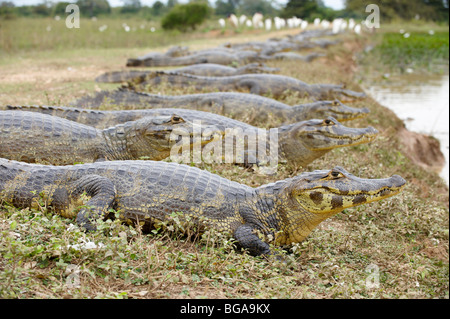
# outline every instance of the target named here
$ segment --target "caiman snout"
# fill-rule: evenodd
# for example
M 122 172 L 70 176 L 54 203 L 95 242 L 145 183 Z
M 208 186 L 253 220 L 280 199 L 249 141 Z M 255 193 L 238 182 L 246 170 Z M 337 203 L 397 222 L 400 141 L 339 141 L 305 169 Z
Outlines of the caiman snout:
M 366 134 L 373 135 L 374 138 L 376 134 L 377 135 L 379 132 L 378 130 L 371 126 L 370 126 L 366 128 Z
M 398 175 L 394 175 L 390 177 L 390 179 L 392 183 L 393 187 L 401 187 L 405 185 L 406 184 L 406 180 L 400 176 Z
M 365 107 L 361 109 L 360 108 L 360 113 L 367 114 L 371 111 L 366 107 Z

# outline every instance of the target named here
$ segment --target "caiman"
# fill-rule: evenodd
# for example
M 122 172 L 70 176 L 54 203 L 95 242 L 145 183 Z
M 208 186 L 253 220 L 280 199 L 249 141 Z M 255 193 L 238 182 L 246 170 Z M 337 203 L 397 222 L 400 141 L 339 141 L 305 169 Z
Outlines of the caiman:
M 147 86 L 153 87 L 160 84 L 165 83 L 173 87 L 183 88 L 188 87 L 193 87 L 198 90 L 239 91 L 248 91 L 253 94 L 263 95 L 270 94 L 274 97 L 277 98 L 287 93 L 292 94 L 296 94 L 300 97 L 308 97 L 318 99 L 332 99 L 336 98 L 342 100 L 366 98 L 366 94 L 362 92 L 357 92 L 346 89 L 342 85 L 324 84 L 308 84 L 295 78 L 282 75 L 272 74 L 246 74 L 233 76 L 213 77 L 208 77 L 191 75 L 167 71 L 156 71 L 147 75 L 143 81 L 137 88 L 141 91 Z
M 138 58 L 128 59 L 126 66 L 139 66 L 143 67 L 154 66 L 175 66 L 190 65 L 204 63 L 210 63 L 226 65 L 230 65 L 236 63 L 239 65 L 255 62 L 259 62 L 263 60 L 257 52 L 249 51 L 238 51 L 221 49 L 215 48 L 217 49 L 211 49 L 194 52 L 187 55 L 175 57 L 164 55 L 148 55 Z
M 275 73 L 280 70 L 277 68 L 271 68 L 259 63 L 252 63 L 236 68 L 219 64 L 207 63 L 202 64 L 197 64 L 171 70 L 171 72 L 176 72 L 204 76 L 226 76 L 243 74 L 254 73 Z M 130 70 L 126 71 L 115 71 L 102 74 L 95 79 L 96 82 L 111 83 L 118 83 L 130 81 L 144 77 L 150 73 L 150 71 L 140 70 Z
M 238 247 L 246 250 L 252 255 L 272 255 L 269 243 L 284 246 L 304 240 L 318 224 L 347 208 L 387 198 L 400 192 L 406 181 L 398 175 L 383 179 L 365 179 L 356 177 L 340 167 L 303 173 L 298 176 L 253 188 L 221 177 L 194 167 L 173 163 L 150 161 L 116 161 L 64 166 L 49 166 L 23 163 L 0 158 L 0 202 L 7 203 L 18 208 L 36 208 L 43 204 L 54 212 L 68 218 L 73 218 L 82 229 L 91 230 L 97 229 L 95 220 L 106 218 L 111 210 L 115 210 L 120 218 L 131 224 L 144 226 L 166 221 L 172 213 L 177 213 L 182 222 L 188 220 L 203 229 L 214 228 L 234 238 Z
M 318 46 L 312 42 L 306 41 L 299 43 L 295 43 L 285 39 L 270 39 L 266 41 L 256 41 L 241 43 L 236 43 L 234 44 L 228 43 L 223 46 L 226 48 L 230 48 L 234 50 L 248 50 L 258 52 L 261 56 L 265 57 L 270 58 L 271 55 L 281 52 L 294 51 L 298 51 L 304 49 L 310 49 Z
M 59 165 L 72 164 L 78 162 L 92 162 L 100 160 L 129 160 L 144 157 L 155 160 L 160 160 L 169 157 L 172 147 L 178 142 L 177 138 L 189 134 L 190 143 L 195 141 L 205 144 L 213 140 L 212 136 L 204 138 L 200 136 L 196 139 L 193 132 L 194 128 L 193 124 L 176 115 L 162 116 L 155 116 L 121 124 L 101 130 L 82 124 L 58 117 L 32 112 L 10 111 L 0 111 L 0 157 L 32 163 L 39 163 Z
M 342 104 L 339 100 L 329 101 L 321 101 L 293 106 L 287 105 L 273 99 L 253 94 L 234 92 L 213 92 L 209 93 L 167 96 L 140 92 L 124 89 L 120 89 L 112 91 L 101 91 L 92 96 L 83 97 L 70 104 L 77 107 L 97 109 L 103 105 L 115 105 L 127 108 L 185 108 L 212 112 L 236 119 L 243 119 L 252 124 L 266 123 L 271 120 L 277 123 L 291 123 L 316 118 L 323 118 L 331 116 L 340 121 L 345 121 L 365 117 L 370 111 L 366 108 L 355 108 Z
M 126 122 L 131 123 L 142 117 L 147 119 L 153 116 L 169 116 L 175 113 L 190 122 L 199 121 L 200 125 L 209 126 L 201 132 L 215 132 L 220 136 L 243 136 L 259 138 L 267 138 L 266 149 L 263 153 L 256 152 L 252 146 L 244 145 L 244 153 L 253 155 L 249 158 L 244 155 L 245 159 L 235 161 L 239 163 L 245 162 L 251 164 L 266 162 L 270 151 L 269 136 L 264 135 L 266 131 L 257 127 L 213 113 L 182 109 L 174 109 L 170 108 L 162 109 L 136 110 L 110 111 L 98 111 L 59 107 L 36 106 L 23 109 L 28 110 L 33 110 L 102 128 Z M 278 143 L 277 156 L 277 162 L 287 163 L 298 166 L 304 166 L 323 156 L 333 149 L 371 142 L 379 132 L 372 127 L 362 128 L 351 128 L 343 125 L 334 118 L 330 117 L 323 120 L 315 119 L 294 123 L 276 128 Z M 228 131 L 232 128 L 236 131 Z M 207 141 L 207 135 L 203 136 Z M 20 140 L 24 137 L 16 137 Z M 41 134 L 36 132 L 34 134 Z
M 321 53 L 313 53 L 305 55 L 301 55 L 297 53 L 293 52 L 279 52 L 272 55 L 272 58 L 278 60 L 293 60 L 306 62 L 310 62 L 317 58 L 325 56 L 325 54 Z

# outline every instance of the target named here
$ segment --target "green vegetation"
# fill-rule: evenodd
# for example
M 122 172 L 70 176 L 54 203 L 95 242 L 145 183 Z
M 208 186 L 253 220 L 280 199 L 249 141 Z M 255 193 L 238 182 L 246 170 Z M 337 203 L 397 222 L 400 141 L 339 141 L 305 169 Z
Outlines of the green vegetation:
M 322 1 L 310 0 L 289 0 L 286 5 L 286 7 L 282 10 L 281 15 L 284 18 L 290 18 L 294 16 L 300 17 L 307 20 L 312 21 L 316 18 L 332 20 L 340 16 L 339 12 L 325 6 Z
M 363 64 L 379 72 L 403 72 L 409 68 L 419 70 L 443 72 L 443 69 L 448 69 L 449 53 L 449 34 L 448 29 L 440 28 L 436 31 L 433 30 L 433 26 L 429 27 L 422 27 L 422 30 L 414 29 L 410 32 L 410 28 L 402 29 L 401 27 L 394 32 L 390 29 L 380 32 L 375 41 L 375 48 L 363 56 Z
M 195 30 L 197 26 L 203 23 L 206 19 L 210 13 L 210 9 L 208 5 L 204 3 L 192 2 L 194 3 L 190 3 L 182 5 L 177 5 L 171 9 L 168 13 L 162 20 L 161 25 L 163 29 L 168 30 L 176 29 L 180 31 L 185 32 L 190 29 Z
M 378 55 L 380 59 L 389 63 L 393 68 L 394 66 L 405 67 L 426 66 L 438 62 L 449 61 L 449 32 L 439 32 L 431 34 L 423 32 L 421 33 L 413 32 L 404 34 L 396 33 L 389 33 L 383 34 L 382 42 L 376 47 L 374 54 Z

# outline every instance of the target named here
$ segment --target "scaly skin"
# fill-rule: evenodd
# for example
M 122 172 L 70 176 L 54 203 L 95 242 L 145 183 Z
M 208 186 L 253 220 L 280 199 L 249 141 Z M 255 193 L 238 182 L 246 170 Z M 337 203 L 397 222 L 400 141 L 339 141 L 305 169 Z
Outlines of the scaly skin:
M 251 255 L 270 254 L 269 244 L 272 237 L 275 245 L 285 245 L 302 241 L 321 222 L 346 208 L 386 198 L 399 193 L 406 181 L 397 175 L 384 179 L 362 179 L 354 176 L 339 167 L 329 170 L 315 171 L 284 180 L 254 188 L 234 182 L 194 167 L 172 163 L 148 161 L 119 161 L 67 166 L 49 166 L 21 163 L 0 158 L 0 202 L 5 202 L 20 208 L 37 207 L 38 199 L 57 213 L 70 218 L 76 217 L 77 224 L 88 230 L 96 229 L 93 220 L 106 217 L 110 209 L 118 210 L 120 218 L 132 224 L 147 225 L 166 220 L 171 213 L 181 213 L 180 218 L 184 221 L 188 216 L 192 222 L 200 224 L 204 227 L 212 227 L 235 238 L 239 246 L 247 250 Z M 82 194 L 89 199 L 85 203 Z M 84 204 L 79 212 L 75 209 Z
M 325 56 L 325 54 L 321 53 L 313 53 L 306 55 L 301 55 L 297 53 L 293 52 L 279 52 L 272 55 L 273 59 L 280 60 L 294 60 L 306 62 L 310 62 L 317 58 Z
M 277 123 L 283 123 L 287 124 L 315 118 L 323 118 L 331 116 L 340 121 L 345 121 L 365 117 L 370 111 L 366 108 L 359 109 L 347 106 L 338 101 L 319 101 L 303 105 L 290 106 L 269 98 L 253 94 L 233 92 L 218 92 L 172 96 L 168 96 L 138 92 L 132 90 L 121 89 L 113 91 L 101 91 L 92 96 L 83 97 L 71 104 L 76 107 L 97 109 L 103 105 L 116 105 L 128 108 L 180 108 L 206 111 L 237 119 L 244 119 L 251 124 L 267 123 L 272 120 Z
M 307 165 L 335 148 L 350 146 L 372 141 L 376 136 L 378 131 L 371 127 L 363 128 L 351 128 L 344 126 L 330 116 L 324 120 L 314 119 L 277 127 L 278 149 L 277 161 L 298 166 L 303 166 Z M 261 136 L 265 131 L 261 129 L 239 121 L 215 114 L 199 111 L 180 109 L 161 109 L 114 111 L 96 111 L 70 108 L 37 106 L 22 109 L 27 110 L 32 110 L 68 119 L 101 128 L 136 120 L 142 117 L 149 119 L 155 116 L 170 116 L 175 114 L 190 122 L 200 121 L 202 125 L 214 127 L 213 131 L 226 132 L 225 137 L 234 134 L 238 136 Z M 251 152 L 256 158 L 247 158 L 246 163 L 267 162 L 267 154 L 270 150 L 269 139 L 266 145 L 266 153 Z M 232 132 L 228 133 L 227 129 L 237 129 L 238 135 Z M 244 145 L 245 150 L 254 149 Z
M 243 74 L 254 73 L 275 73 L 280 70 L 277 68 L 271 68 L 259 63 L 255 63 L 247 64 L 243 66 L 235 68 L 218 64 L 205 63 L 203 64 L 198 64 L 175 69 L 171 70 L 171 72 L 175 72 L 189 74 L 204 76 L 226 76 Z M 144 77 L 152 71 L 130 70 L 128 71 L 117 71 L 104 73 L 96 78 L 96 82 L 111 83 L 118 83 L 132 81 Z
M 322 84 L 308 84 L 297 79 L 283 75 L 269 74 L 246 74 L 233 76 L 213 77 L 208 77 L 189 75 L 167 71 L 156 71 L 147 75 L 145 79 L 136 89 L 142 91 L 147 86 L 153 86 L 165 83 L 171 86 L 180 88 L 187 87 L 194 87 L 197 89 L 207 89 L 223 91 L 248 91 L 253 94 L 263 95 L 264 94 L 271 94 L 276 98 L 280 97 L 287 92 L 291 93 L 296 93 L 301 97 L 308 97 L 318 99 L 335 99 L 346 100 L 358 99 L 366 97 L 365 93 L 361 92 L 355 92 L 350 90 L 344 89 L 342 85 Z
M 225 65 L 230 65 L 235 63 L 242 65 L 247 63 L 258 62 L 262 60 L 256 52 L 246 51 L 236 51 L 217 48 L 215 49 L 211 49 L 194 52 L 190 54 L 182 56 L 174 57 L 158 54 L 151 54 L 138 58 L 132 59 L 128 59 L 126 66 L 139 66 L 143 67 L 150 66 L 177 66 L 198 64 L 205 63 L 211 63 Z
M 194 140 L 193 135 L 193 124 L 176 115 L 163 116 L 147 118 L 110 127 L 102 130 L 61 118 L 33 112 L 11 111 L 0 111 L 0 157 L 32 163 L 41 163 L 59 165 L 72 164 L 78 162 L 93 162 L 99 160 L 129 160 L 144 157 L 154 160 L 161 160 L 168 157 L 172 148 L 178 141 L 171 139 L 171 134 L 180 135 L 188 135 L 192 144 Z M 212 138 L 202 140 L 200 136 L 200 143 L 212 142 Z
M 290 41 L 286 39 L 270 39 L 266 41 L 254 41 L 243 43 L 229 44 L 231 43 L 225 44 L 225 48 L 230 48 L 234 50 L 249 50 L 257 52 L 262 56 L 268 59 L 272 56 L 277 53 L 291 51 L 297 51 L 305 49 L 309 49 L 319 46 L 313 42 L 307 41 L 297 43 Z

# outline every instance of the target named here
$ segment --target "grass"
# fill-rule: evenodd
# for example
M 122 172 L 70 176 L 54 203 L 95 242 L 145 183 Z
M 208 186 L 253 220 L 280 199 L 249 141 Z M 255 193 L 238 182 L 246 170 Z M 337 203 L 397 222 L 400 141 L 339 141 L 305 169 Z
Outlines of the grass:
M 334 150 L 306 167 L 296 168 L 280 165 L 276 176 L 266 176 L 254 171 L 217 164 L 200 164 L 199 167 L 228 178 L 254 187 L 292 176 L 303 170 L 326 169 L 338 165 L 360 177 L 381 178 L 397 173 L 408 181 L 404 191 L 393 198 L 349 209 L 324 222 L 304 241 L 286 250 L 286 264 L 277 260 L 252 257 L 235 250 L 230 240 L 212 231 L 204 234 L 185 234 L 175 220 L 174 227 L 145 234 L 135 229 L 110 220 L 100 222 L 98 231 L 90 233 L 80 231 L 73 221 L 53 214 L 45 208 L 19 210 L 4 204 L 0 207 L 0 297 L 7 298 L 319 298 L 448 298 L 449 284 L 448 241 L 448 188 L 439 176 L 413 164 L 407 157 L 396 136 L 403 123 L 390 111 L 370 98 L 351 104 L 356 107 L 368 107 L 371 112 L 368 118 L 347 123 L 356 127 L 372 125 L 380 131 L 379 137 L 370 144 Z M 94 83 L 93 78 L 103 72 L 123 68 L 126 58 L 146 53 L 150 47 L 134 48 L 123 47 L 112 49 L 66 48 L 38 51 L 22 51 L 18 54 L 6 54 L 0 69 L 5 76 L 0 81 L 0 104 L 65 104 L 76 98 L 102 88 L 111 88 L 115 85 Z M 367 44 L 367 39 L 346 35 L 340 45 L 328 48 L 326 57 L 307 64 L 285 61 L 270 62 L 270 66 L 281 68 L 281 73 L 301 79 L 309 83 L 343 83 L 350 89 L 361 90 L 355 80 L 359 70 L 353 56 Z M 224 39 L 196 39 L 183 41 L 193 49 L 216 45 Z M 175 89 L 167 87 L 152 87 L 151 92 L 172 95 L 193 92 L 193 88 Z M 275 34 L 256 35 L 243 33 L 226 41 L 245 41 L 255 38 L 271 37 Z M 370 269 L 378 269 L 379 287 L 370 287 L 365 283 L 373 277 Z M 93 241 L 102 248 L 77 250 L 72 246 Z M 308 101 L 289 95 L 281 100 L 289 104 Z M 272 123 L 260 123 L 267 127 Z
M 4 52 L 8 53 L 37 50 L 38 51 L 47 50 L 67 50 L 83 48 L 90 48 L 94 49 L 99 48 L 136 47 L 149 47 L 168 44 L 167 39 L 177 40 L 182 37 L 178 34 L 174 33 L 169 37 L 161 31 L 158 24 L 154 22 L 141 19 L 131 19 L 124 21 L 120 19 L 100 18 L 97 20 L 85 19 L 81 19 L 79 29 L 74 28 L 70 29 L 66 27 L 65 19 L 56 20 L 52 18 L 31 19 L 27 18 L 18 18 L 16 19 L 2 21 L 0 25 L 0 47 Z M 130 31 L 126 32 L 123 23 L 129 26 Z M 151 32 L 151 27 L 155 28 L 155 32 Z M 103 31 L 101 31 L 103 26 L 108 27 Z
M 433 25 L 425 25 L 420 27 L 416 25 L 399 25 L 396 27 L 381 28 L 374 41 L 376 45 L 373 50 L 371 50 L 362 56 L 362 63 L 367 67 L 371 67 L 369 72 L 392 72 L 403 73 L 408 69 L 412 69 L 421 72 L 446 72 L 443 70 L 448 70 L 449 52 L 449 33 L 448 29 L 441 26 Z
M 219 29 L 217 21 L 211 20 L 206 22 L 195 32 L 182 33 L 176 30 L 170 31 L 165 31 L 161 29 L 159 21 L 149 21 L 141 18 L 125 19 L 100 17 L 94 20 L 84 18 L 80 18 L 80 28 L 67 28 L 64 16 L 59 21 L 52 18 L 20 18 L 9 20 L 0 20 L 0 55 L 37 51 L 47 51 L 66 52 L 72 50 L 86 49 L 147 48 L 155 48 L 200 39 L 209 38 L 209 39 L 226 37 L 231 35 L 243 37 L 245 29 Z M 251 31 L 254 35 L 267 33 L 264 29 Z
M 381 44 L 376 47 L 373 54 L 379 57 L 381 61 L 385 61 L 390 68 L 398 68 L 403 71 L 407 68 L 428 68 L 439 63 L 449 62 L 449 32 L 438 32 L 433 34 L 412 32 L 403 34 L 395 33 L 388 33 L 384 34 Z M 405 37 L 406 34 L 410 36 Z

